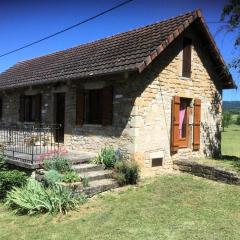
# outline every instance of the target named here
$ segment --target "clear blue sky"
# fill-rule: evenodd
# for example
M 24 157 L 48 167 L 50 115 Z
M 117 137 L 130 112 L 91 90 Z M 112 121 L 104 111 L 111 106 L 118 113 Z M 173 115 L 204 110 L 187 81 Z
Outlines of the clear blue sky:
M 0 59 L 0 73 L 17 62 L 71 47 L 131 29 L 148 24 L 180 14 L 197 8 L 201 8 L 206 21 L 219 21 L 222 9 L 227 0 L 167 0 L 136 0 L 106 15 L 78 27 L 56 37 Z M 111 7 L 119 3 L 124 0 L 90 0 L 86 1 L 78 0 L 46 0 L 14 0 L 1 0 L 0 3 L 0 54 L 2 54 L 26 44 L 39 39 L 94 15 Z M 218 31 L 222 24 L 208 24 L 209 27 L 226 62 L 228 63 L 236 53 L 233 47 L 234 35 Z M 223 95 L 225 100 L 240 100 L 240 92 L 235 90 L 225 90 Z M 231 71 L 236 82 L 240 82 L 237 74 Z

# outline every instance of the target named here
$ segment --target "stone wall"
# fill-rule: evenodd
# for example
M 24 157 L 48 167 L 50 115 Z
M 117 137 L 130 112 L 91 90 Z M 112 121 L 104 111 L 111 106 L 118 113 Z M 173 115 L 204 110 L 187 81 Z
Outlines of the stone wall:
M 216 155 L 220 153 L 220 137 L 221 115 L 221 84 L 213 70 L 214 68 L 207 53 L 203 51 L 201 43 L 196 32 L 194 35 L 190 30 L 184 35 L 191 37 L 193 41 L 192 54 L 192 71 L 190 79 L 181 77 L 182 61 L 182 39 L 180 38 L 165 50 L 161 56 L 148 67 L 139 78 L 137 81 L 147 88 L 138 96 L 135 101 L 132 121 L 131 125 L 135 133 L 134 151 L 135 157 L 145 169 L 144 172 L 156 171 L 162 168 L 160 167 L 152 168 L 151 163 L 151 156 L 158 156 L 163 158 L 163 168 L 172 168 L 172 159 L 188 159 L 192 157 L 203 157 Z M 186 98 L 192 99 L 191 103 L 192 113 L 193 115 L 193 100 L 197 98 L 201 99 L 201 130 L 200 151 L 192 151 L 192 136 L 193 130 L 192 123 L 190 126 L 190 140 L 189 147 L 184 149 L 179 149 L 177 154 L 171 155 L 170 150 L 171 112 L 171 101 L 174 95 Z M 194 118 L 191 115 L 190 119 Z
M 225 182 L 226 183 L 240 185 L 240 176 L 235 172 L 227 170 L 222 169 L 218 167 L 206 165 L 207 164 L 202 164 L 192 161 L 187 161 L 175 160 L 174 163 L 174 167 L 173 165 L 174 170 L 177 170 L 190 173 L 197 176 L 217 181 Z

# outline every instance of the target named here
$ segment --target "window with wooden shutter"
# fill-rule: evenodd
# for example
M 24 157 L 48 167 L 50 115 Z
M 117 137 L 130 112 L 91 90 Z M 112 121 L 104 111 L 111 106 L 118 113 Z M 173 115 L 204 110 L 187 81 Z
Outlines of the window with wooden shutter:
M 179 147 L 179 120 L 180 102 L 180 97 L 176 96 L 174 96 L 172 100 L 172 115 L 171 132 L 171 152 L 173 153 L 177 152 L 177 151 Z
M 25 96 L 27 95 L 22 95 L 20 96 L 19 115 L 19 120 L 22 122 L 35 122 L 40 123 L 41 121 L 41 94 L 36 94 L 38 95 L 31 95 Z
M 108 125 L 112 125 L 113 109 L 113 88 L 111 87 L 106 87 L 108 88 L 104 88 L 102 93 L 103 101 L 102 121 L 102 123 L 104 126 Z
M 182 76 L 185 77 L 190 78 L 191 76 L 191 52 L 192 44 L 192 40 L 188 38 L 183 38 L 183 48 L 182 65 Z
M 200 136 L 201 120 L 201 100 L 199 99 L 195 99 L 194 102 L 194 115 L 193 132 L 193 149 L 195 150 L 199 150 L 200 148 Z
M 78 89 L 76 93 L 76 125 L 82 125 L 84 122 L 84 108 L 85 102 L 84 93 L 83 89 Z

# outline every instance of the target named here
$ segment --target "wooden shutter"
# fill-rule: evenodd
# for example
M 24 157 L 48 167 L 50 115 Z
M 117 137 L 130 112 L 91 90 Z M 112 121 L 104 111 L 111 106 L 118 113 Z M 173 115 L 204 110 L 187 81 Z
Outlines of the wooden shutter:
M 25 120 L 25 96 L 23 95 L 20 96 L 19 112 L 19 120 L 20 122 L 24 122 Z
M 199 150 L 200 146 L 200 136 L 201 120 L 201 100 L 199 99 L 195 99 L 194 102 L 194 115 L 193 132 L 193 149 L 195 150 Z
M 35 122 L 40 123 L 41 121 L 41 114 L 42 102 L 41 104 L 42 100 L 42 95 L 40 94 L 38 94 L 34 96 L 35 100 L 34 104 L 35 103 L 34 109 L 35 113 Z
M 112 125 L 113 106 L 113 88 L 111 87 L 107 87 L 103 89 L 102 94 L 102 102 L 103 106 L 102 111 L 102 125 L 106 126 L 107 125 Z
M 77 89 L 76 96 L 76 125 L 82 125 L 84 122 L 84 112 L 85 104 L 84 93 L 83 89 Z
M 171 133 L 171 152 L 173 153 L 177 152 L 177 151 L 179 147 L 179 120 L 180 102 L 180 97 L 176 96 L 174 96 L 172 100 L 172 116 Z
M 192 43 L 191 39 L 185 38 L 183 40 L 183 50 L 182 67 L 182 76 L 185 77 L 186 77 L 190 78 L 191 76 L 191 49 Z

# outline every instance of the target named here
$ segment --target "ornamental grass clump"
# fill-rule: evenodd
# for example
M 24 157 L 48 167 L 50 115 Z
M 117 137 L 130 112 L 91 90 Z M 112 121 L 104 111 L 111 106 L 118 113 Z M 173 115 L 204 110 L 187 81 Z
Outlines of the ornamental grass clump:
M 71 190 L 60 185 L 53 185 L 52 187 L 46 188 L 40 183 L 37 180 L 29 179 L 26 185 L 22 187 L 15 187 L 7 194 L 6 201 L 6 206 L 10 208 L 15 210 L 16 213 L 25 214 L 31 215 L 39 213 L 60 213 L 64 214 L 68 212 L 67 211 L 76 209 L 87 199 L 83 195 L 76 197 L 73 195 Z

